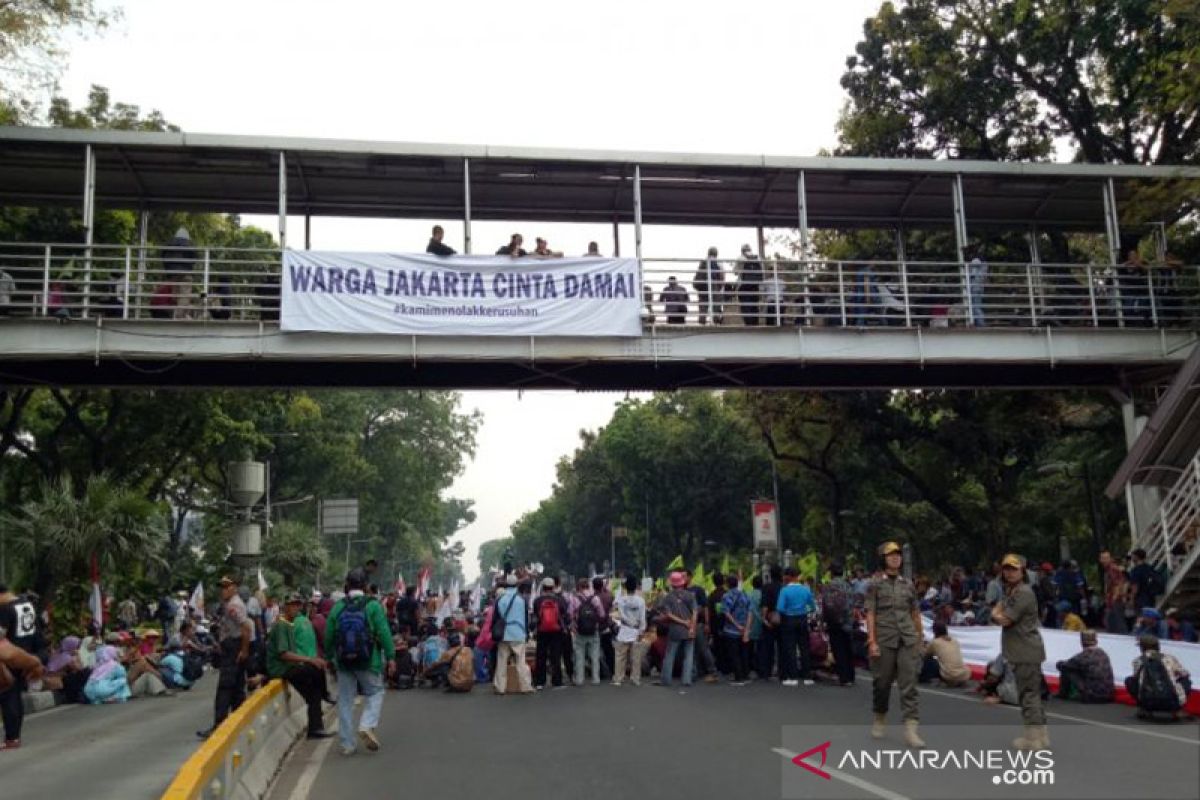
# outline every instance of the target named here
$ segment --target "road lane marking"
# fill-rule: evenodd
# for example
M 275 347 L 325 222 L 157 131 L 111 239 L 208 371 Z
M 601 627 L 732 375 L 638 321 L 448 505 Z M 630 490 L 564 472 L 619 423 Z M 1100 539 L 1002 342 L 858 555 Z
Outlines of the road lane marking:
M 852 775 L 845 773 L 827 765 L 820 768 L 833 778 L 870 793 L 885 800 L 911 800 L 908 797 Z M 783 748 L 772 748 L 772 751 L 791 761 L 799 755 Z
M 1050 711 L 1046 711 L 1045 716 L 1105 728 L 1125 733 L 1131 733 L 1178 742 L 1194 746 L 1200 746 L 1200 740 L 1188 738 L 1126 725 L 1119 725 Z M 973 703 L 982 706 L 982 702 L 977 698 L 960 694 L 956 694 L 931 688 L 919 687 L 921 692 Z M 1003 708 L 1019 712 L 1020 707 L 1003 704 L 998 704 L 992 707 Z M 863 676 L 858 676 L 856 680 L 869 682 L 873 679 Z

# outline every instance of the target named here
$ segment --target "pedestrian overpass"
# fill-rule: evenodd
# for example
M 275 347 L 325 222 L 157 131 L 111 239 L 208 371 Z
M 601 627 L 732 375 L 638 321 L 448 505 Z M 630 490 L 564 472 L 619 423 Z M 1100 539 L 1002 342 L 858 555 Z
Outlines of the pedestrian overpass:
M 80 211 L 78 241 L 0 243 L 0 380 L 10 384 L 93 386 L 392 386 L 473 388 L 652 389 L 736 387 L 881 388 L 1128 388 L 1166 381 L 1192 350 L 1200 320 L 1200 270 L 1171 256 L 1167 232 L 1200 184 L 1200 168 L 605 152 L 160 133 L 0 128 L 0 204 L 65 206 Z M 306 250 L 312 215 L 461 220 L 465 237 L 454 246 L 472 253 L 472 220 L 582 222 L 612 225 L 611 253 L 619 256 L 621 225 L 634 226 L 633 254 L 642 286 L 640 331 L 626 336 L 365 334 L 280 329 L 282 258 L 292 245 L 287 216 L 303 215 Z M 147 241 L 148 213 L 166 210 L 277 213 L 279 249 L 239 251 L 198 242 L 176 247 Z M 745 227 L 758 252 L 745 258 L 716 260 L 712 287 L 696 285 L 702 251 L 657 259 L 642 255 L 642 230 L 656 224 Z M 892 251 L 864 261 L 835 258 L 830 232 L 882 231 Z M 138 241 L 97 242 L 94 219 L 97 207 L 139 212 Z M 1152 259 L 1125 264 L 1124 251 L 1147 237 L 1157 245 Z M 784 254 L 766 253 L 773 230 L 791 234 Z M 1094 251 L 1065 247 L 1068 236 L 1090 236 Z M 663 295 L 675 275 L 684 294 Z M 417 251 L 423 242 L 397 242 L 397 249 Z M 515 272 L 539 260 L 513 259 Z

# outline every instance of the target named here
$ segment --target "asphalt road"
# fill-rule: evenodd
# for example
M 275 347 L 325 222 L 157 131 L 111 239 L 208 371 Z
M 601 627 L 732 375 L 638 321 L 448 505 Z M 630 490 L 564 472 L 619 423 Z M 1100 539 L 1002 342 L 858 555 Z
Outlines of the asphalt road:
M 808 687 L 699 685 L 685 692 L 651 685 L 550 689 L 532 696 L 495 696 L 486 685 L 465 696 L 426 690 L 388 693 L 380 728 L 381 752 L 343 757 L 333 744 L 304 742 L 296 749 L 272 795 L 273 800 L 332 800 L 351 797 L 423 796 L 727 798 L 974 798 L 1200 798 L 1200 727 L 1196 723 L 1156 724 L 1137 721 L 1130 706 L 1093 706 L 1051 701 L 1052 786 L 1000 786 L 1003 769 L 951 768 L 860 769 L 842 761 L 848 752 L 890 750 L 903 754 L 898 704 L 894 704 L 888 738 L 881 743 L 868 738 L 870 691 L 865 677 L 852 689 L 823 685 Z M 922 730 L 934 752 L 1004 750 L 1020 731 L 1020 716 L 1014 707 L 982 705 L 975 695 L 947 689 L 922 690 Z M 791 756 L 830 741 L 823 777 L 791 763 Z M 820 770 L 819 752 L 805 760 Z
M 77 705 L 61 706 L 26 718 L 20 750 L 0 753 L 0 799 L 21 800 L 28 798 L 82 798 L 136 800 L 156 798 L 162 794 L 181 765 L 199 746 L 195 731 L 211 723 L 215 679 L 206 675 L 189 691 L 170 697 L 136 699 L 123 704 L 93 706 Z

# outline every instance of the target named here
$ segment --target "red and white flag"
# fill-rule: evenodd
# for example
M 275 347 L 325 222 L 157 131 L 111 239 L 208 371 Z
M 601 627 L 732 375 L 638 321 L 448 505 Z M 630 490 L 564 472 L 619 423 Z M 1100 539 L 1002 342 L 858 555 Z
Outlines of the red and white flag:
M 428 590 L 431 578 L 431 569 L 427 566 L 423 566 L 419 572 L 417 586 L 418 586 L 417 595 L 418 599 L 424 599 Z

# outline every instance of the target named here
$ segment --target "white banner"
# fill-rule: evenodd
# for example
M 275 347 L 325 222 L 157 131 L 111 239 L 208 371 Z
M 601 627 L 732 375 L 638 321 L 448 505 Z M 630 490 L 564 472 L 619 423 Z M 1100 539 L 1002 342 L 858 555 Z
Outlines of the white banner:
M 983 667 L 1000 653 L 1001 626 L 948 626 L 949 635 L 959 642 L 965 664 Z M 1098 646 L 1108 654 L 1113 668 L 1115 685 L 1123 686 L 1124 679 L 1131 674 L 1133 660 L 1140 655 L 1137 638 L 1133 636 L 1098 632 Z M 1052 629 L 1040 628 L 1046 651 L 1046 659 L 1042 666 L 1043 675 L 1058 677 L 1057 662 L 1067 660 L 1082 650 L 1079 633 Z M 1192 676 L 1200 675 L 1200 644 L 1164 640 L 1160 642 L 1161 652 L 1173 654 Z M 931 623 L 925 618 L 925 639 L 932 638 Z
M 641 332 L 638 267 L 636 259 L 604 258 L 513 258 L 505 256 L 439 256 L 414 254 L 293 251 L 285 251 L 281 292 L 281 326 L 284 331 L 315 331 L 344 333 L 473 336 L 639 336 Z

